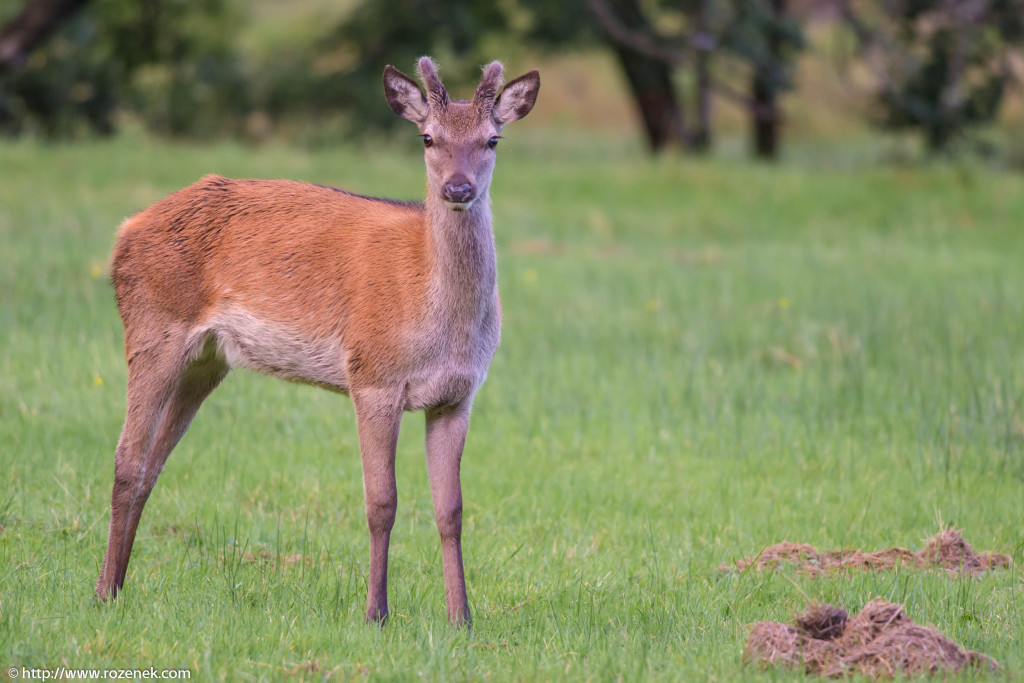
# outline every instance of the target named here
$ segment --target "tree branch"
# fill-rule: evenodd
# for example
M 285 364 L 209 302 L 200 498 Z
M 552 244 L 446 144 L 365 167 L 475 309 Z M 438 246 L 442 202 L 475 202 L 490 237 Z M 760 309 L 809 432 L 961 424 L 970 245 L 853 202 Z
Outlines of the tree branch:
M 849 0 L 839 0 L 838 5 L 840 15 L 844 21 L 851 29 L 859 45 L 862 49 L 873 45 L 877 39 L 877 35 L 871 30 L 867 24 L 854 10 Z
M 745 108 L 759 118 L 766 120 L 783 120 L 783 117 L 779 111 L 772 111 L 770 107 L 766 107 L 745 94 L 719 81 L 712 84 L 711 88 L 714 93 Z
M 652 58 L 674 66 L 682 65 L 687 59 L 686 51 L 671 44 L 669 40 L 653 31 L 630 28 L 620 21 L 611 7 L 605 0 L 588 0 L 587 4 L 598 25 L 611 41 Z

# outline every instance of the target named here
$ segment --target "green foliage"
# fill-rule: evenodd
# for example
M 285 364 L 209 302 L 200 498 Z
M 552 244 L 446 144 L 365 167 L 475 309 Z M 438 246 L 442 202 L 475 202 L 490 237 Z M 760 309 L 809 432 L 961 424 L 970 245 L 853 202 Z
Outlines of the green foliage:
M 87 17 L 78 17 L 62 29 L 44 49 L 33 53 L 25 69 L 6 76 L 0 75 L 0 132 L 10 135 L 30 131 L 37 131 L 50 137 L 67 137 L 86 128 L 108 135 L 115 129 L 114 116 L 118 102 L 123 74 L 119 65 L 111 63 L 108 50 L 89 49 L 105 40 L 109 43 L 109 36 L 100 36 L 102 30 L 97 22 Z
M 130 60 L 129 106 L 156 132 L 204 137 L 237 130 L 243 117 L 251 108 L 248 77 L 232 42 L 241 14 L 241 9 L 229 0 L 148 0 L 140 5 L 145 11 L 134 17 L 127 11 L 123 17 L 139 23 L 125 31 L 125 23 L 118 22 L 122 33 L 117 55 L 138 55 Z
M 564 50 L 597 44 L 597 34 L 589 13 L 585 0 L 565 0 L 561 2 L 551 2 L 547 0 L 517 0 L 518 11 L 513 14 L 513 22 L 522 33 L 523 38 L 533 44 L 553 50 Z
M 575 8 L 525 0 L 521 3 L 495 3 L 476 0 L 380 0 L 360 2 L 336 24 L 266 53 L 244 53 L 237 43 L 238 25 L 243 19 L 243 5 L 235 0 L 94 0 L 33 56 L 28 68 L 0 81 L 0 132 L 11 134 L 34 131 L 50 137 L 69 137 L 87 131 L 110 133 L 117 127 L 119 111 L 134 115 L 157 133 L 203 138 L 222 134 L 263 135 L 272 127 L 292 137 L 309 140 L 346 131 L 345 120 L 356 121 L 361 135 L 369 128 L 387 128 L 398 123 L 381 96 L 382 65 L 390 63 L 410 73 L 417 58 L 428 53 L 441 59 L 445 81 L 456 91 L 474 86 L 481 66 L 525 40 L 564 47 L 568 39 L 582 39 L 588 27 L 581 4 Z
M 427 53 L 438 57 L 444 67 L 443 79 L 454 90 L 479 80 L 479 66 L 489 60 L 481 51 L 486 35 L 506 29 L 505 17 L 498 3 L 479 0 L 457 0 L 445 2 L 414 0 L 367 0 L 322 43 L 321 49 L 328 53 L 344 52 L 353 55 L 342 68 L 330 75 L 337 94 L 337 104 L 356 113 L 362 127 L 368 123 L 389 126 L 399 121 L 386 106 L 382 106 L 381 73 L 384 64 L 392 64 L 409 73 L 418 58 Z
M 117 221 L 205 173 L 305 179 L 374 194 L 413 198 L 423 192 L 422 156 L 413 139 L 407 153 L 342 147 L 316 153 L 269 145 L 258 152 L 226 144 L 206 148 L 133 139 L 74 145 L 0 144 L 0 527 L 0 666 L 190 667 L 193 679 L 318 680 L 805 680 L 804 675 L 746 669 L 740 655 L 751 622 L 787 619 L 811 598 L 857 609 L 875 595 L 906 604 L 909 616 L 999 660 L 1010 680 L 1024 672 L 1024 613 L 1020 608 L 1024 495 L 1024 300 L 1023 178 L 986 169 L 756 166 L 720 160 L 697 163 L 620 151 L 598 136 L 536 131 L 528 118 L 502 142 L 493 193 L 504 323 L 502 346 L 477 401 L 463 466 L 467 574 L 476 627 L 471 636 L 445 627 L 440 555 L 423 458 L 423 417 L 407 417 L 397 457 L 400 502 L 391 558 L 392 622 L 382 631 L 362 624 L 367 548 L 359 456 L 351 404 L 343 397 L 238 371 L 213 394 L 167 465 L 143 515 L 125 590 L 111 606 L 91 601 L 106 537 L 115 445 L 123 417 L 125 369 L 120 326 L 105 269 Z M 975 548 L 1014 553 L 1015 568 L 974 579 L 905 570 L 832 576 L 720 573 L 717 566 L 784 539 L 829 548 L 919 547 L 941 521 L 958 525 Z
M 443 67 L 442 78 L 453 93 L 474 88 L 480 77 L 480 68 L 522 41 L 551 45 L 561 36 L 561 47 L 583 35 L 578 26 L 584 24 L 581 2 L 545 3 L 532 1 L 497 3 L 487 0 L 365 0 L 328 36 L 316 47 L 314 62 L 331 65 L 320 71 L 311 82 L 322 81 L 329 96 L 318 101 L 318 105 L 351 111 L 362 132 L 368 127 L 387 128 L 401 123 L 382 102 L 381 91 L 382 65 L 391 64 L 413 75 L 412 68 L 418 58 L 426 53 L 438 58 Z M 574 20 L 577 28 L 570 28 Z
M 807 46 L 800 22 L 792 15 L 785 12 L 784 3 L 778 2 L 779 8 L 773 9 L 768 3 L 761 0 L 731 0 L 723 3 L 710 3 L 711 25 L 718 26 L 718 41 L 724 49 L 744 60 L 755 70 L 763 74 L 764 85 L 773 93 L 777 94 L 793 89 L 797 55 Z
M 95 0 L 58 30 L 45 46 L 32 55 L 26 68 L 0 79 L 0 131 L 10 134 L 35 131 L 50 137 L 70 137 L 89 131 L 108 134 L 116 128 L 116 116 L 121 109 L 136 114 L 155 132 L 179 135 L 210 136 L 236 128 L 249 107 L 248 84 L 230 40 L 239 15 L 229 0 Z
M 305 119 L 330 129 L 340 113 L 356 125 L 358 134 L 405 125 L 386 105 L 381 94 L 381 75 L 384 64 L 391 64 L 413 76 L 416 60 L 427 53 L 441 62 L 443 80 L 453 93 L 467 93 L 479 82 L 481 65 L 519 52 L 525 43 L 540 49 L 559 50 L 594 43 L 594 34 L 583 0 L 559 3 L 524 0 L 498 3 L 480 0 L 363 0 L 337 25 L 326 30 L 313 44 L 264 61 L 255 88 L 259 108 L 277 122 Z M 334 127 L 346 132 L 347 125 Z
M 951 3 L 938 0 L 908 0 L 880 4 L 872 28 L 862 23 L 861 30 L 882 69 L 878 74 L 881 85 L 875 119 L 882 126 L 894 129 L 914 129 L 922 131 L 932 151 L 947 150 L 972 128 L 995 120 L 1007 88 L 1013 78 L 1008 66 L 1008 54 L 1024 37 L 1024 1 L 1012 0 L 982 3 Z

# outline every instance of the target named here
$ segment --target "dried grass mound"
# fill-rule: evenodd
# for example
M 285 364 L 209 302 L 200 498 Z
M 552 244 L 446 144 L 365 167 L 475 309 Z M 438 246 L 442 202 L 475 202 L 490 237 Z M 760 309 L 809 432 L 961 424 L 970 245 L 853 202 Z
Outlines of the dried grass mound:
M 994 672 L 999 664 L 986 655 L 966 650 L 934 629 L 917 624 L 904 614 L 902 606 L 875 599 L 851 619 L 845 610 L 828 605 L 812 606 L 803 614 L 796 617 L 792 625 L 770 622 L 758 622 L 751 630 L 744 653 L 745 662 L 765 667 L 777 665 L 811 674 L 829 677 L 857 674 L 873 677 L 892 677 L 898 675 L 936 674 L 942 672 L 957 672 L 966 667 L 986 668 Z
M 848 549 L 820 552 L 810 545 L 785 542 L 770 546 L 757 556 L 742 559 L 733 564 L 724 564 L 719 567 L 720 571 L 744 571 L 749 568 L 774 570 L 781 565 L 794 565 L 799 571 L 815 576 L 827 571 L 866 570 L 883 570 L 899 565 L 924 568 L 940 568 L 954 574 L 968 574 L 974 576 L 988 570 L 1009 567 L 1012 559 L 1007 555 L 990 553 L 975 553 L 958 529 L 943 529 L 931 539 L 921 551 L 914 553 L 907 549 L 898 547 L 872 552 Z
M 920 566 L 938 566 L 954 571 L 966 572 L 974 575 L 992 569 L 1010 567 L 1011 559 L 1009 555 L 993 553 L 975 553 L 958 530 L 950 528 L 941 531 L 929 541 L 925 548 L 916 554 L 916 560 Z

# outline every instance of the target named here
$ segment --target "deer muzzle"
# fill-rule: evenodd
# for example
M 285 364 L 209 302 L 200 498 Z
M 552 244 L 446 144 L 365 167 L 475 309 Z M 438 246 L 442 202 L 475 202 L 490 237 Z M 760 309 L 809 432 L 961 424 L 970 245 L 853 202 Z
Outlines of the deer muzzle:
M 475 189 L 473 185 L 464 174 L 459 173 L 451 177 L 445 184 L 443 188 L 442 195 L 445 201 L 454 205 L 468 205 L 475 197 Z M 453 208 L 459 209 L 464 207 L 453 206 Z

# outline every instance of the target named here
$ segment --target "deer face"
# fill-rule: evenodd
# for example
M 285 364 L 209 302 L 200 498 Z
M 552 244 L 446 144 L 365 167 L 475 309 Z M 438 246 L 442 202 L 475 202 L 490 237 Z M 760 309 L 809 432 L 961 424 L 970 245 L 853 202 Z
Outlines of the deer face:
M 429 194 L 428 200 L 441 200 L 454 211 L 464 211 L 478 198 L 487 196 L 494 166 L 496 149 L 501 131 L 505 124 L 523 117 L 533 108 L 539 88 L 539 73 L 534 70 L 510 82 L 500 91 L 502 79 L 502 64 L 494 62 L 485 68 L 483 77 L 471 102 L 451 101 L 429 57 L 422 57 L 419 62 L 419 74 L 427 89 L 426 93 L 410 78 L 393 67 L 387 66 L 384 73 L 384 85 L 387 101 L 396 113 L 417 124 L 424 141 Z

